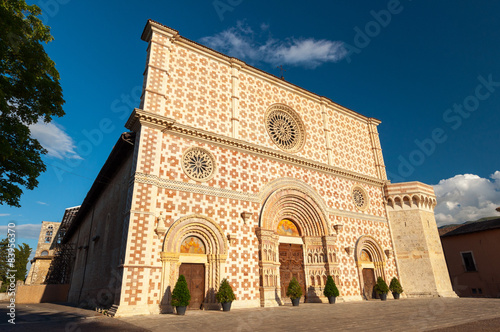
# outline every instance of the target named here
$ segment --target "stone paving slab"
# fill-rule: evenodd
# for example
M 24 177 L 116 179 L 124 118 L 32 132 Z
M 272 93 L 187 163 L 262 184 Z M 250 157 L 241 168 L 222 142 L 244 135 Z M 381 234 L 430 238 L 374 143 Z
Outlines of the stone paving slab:
M 339 303 L 333 305 L 312 303 L 302 304 L 298 307 L 286 306 L 274 308 L 234 309 L 229 312 L 215 311 L 188 311 L 185 316 L 170 315 L 155 315 L 118 318 L 109 318 L 92 311 L 59 304 L 44 304 L 17 305 L 16 327 L 8 324 L 4 304 L 0 302 L 0 331 L 67 331 L 75 332 L 112 330 L 121 331 L 195 331 L 203 329 L 203 331 L 304 331 L 428 331 L 432 330 L 449 331 L 500 331 L 500 299 L 435 298 L 433 299 L 404 299 L 398 300 Z

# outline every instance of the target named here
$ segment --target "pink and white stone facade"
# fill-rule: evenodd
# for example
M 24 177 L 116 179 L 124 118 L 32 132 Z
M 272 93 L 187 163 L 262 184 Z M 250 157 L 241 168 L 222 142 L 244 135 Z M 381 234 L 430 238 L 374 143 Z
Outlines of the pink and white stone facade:
M 342 300 L 363 300 L 363 268 L 370 268 L 387 282 L 400 275 L 386 204 L 387 178 L 377 131 L 378 120 L 366 117 L 292 84 L 180 36 L 177 31 L 149 20 L 141 38 L 148 43 L 141 105 L 135 109 L 125 126 L 136 134 L 130 177 L 130 185 L 121 252 L 122 286 L 115 300 L 118 315 L 171 312 L 170 293 L 177 279 L 181 263 L 203 264 L 205 273 L 203 308 L 217 307 L 214 294 L 223 278 L 228 278 L 237 298 L 232 307 L 276 306 L 287 300 L 275 295 L 281 294 L 279 248 L 282 243 L 301 245 L 307 299 L 324 300 L 322 290 L 328 275 L 334 275 Z M 274 107 L 285 110 L 285 121 L 297 122 L 294 133 L 301 141 L 293 150 L 281 147 L 270 132 L 268 113 Z M 181 242 L 188 236 L 195 236 L 205 245 L 205 254 L 180 253 Z M 292 220 L 301 235 L 293 238 L 277 234 L 277 225 L 283 219 Z M 371 261 L 360 261 L 362 250 L 370 254 Z M 199 178 L 191 172 L 200 166 Z M 190 159 L 193 168 L 188 171 Z

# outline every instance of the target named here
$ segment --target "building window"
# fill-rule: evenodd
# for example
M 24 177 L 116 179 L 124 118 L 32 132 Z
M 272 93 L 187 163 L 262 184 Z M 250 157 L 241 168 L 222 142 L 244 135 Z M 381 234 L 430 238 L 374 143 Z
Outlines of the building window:
M 214 156 L 208 151 L 202 148 L 197 147 L 193 147 L 186 150 L 183 155 L 182 160 L 182 167 L 186 175 L 187 175 L 192 179 L 199 182 L 208 181 L 214 176 L 216 168 L 216 162 Z
M 51 243 L 52 239 L 52 237 L 48 236 L 49 237 L 45 237 L 45 243 Z
M 477 271 L 475 262 L 473 257 L 472 252 L 462 252 L 461 254 L 464 265 L 467 272 Z
M 265 122 L 266 129 L 272 141 L 281 149 L 288 152 L 296 152 L 303 148 L 305 141 L 305 126 L 297 113 L 288 106 L 280 104 L 274 104 L 266 112 L 264 123 Z
M 45 250 L 41 252 L 41 256 L 48 256 L 48 251 Z

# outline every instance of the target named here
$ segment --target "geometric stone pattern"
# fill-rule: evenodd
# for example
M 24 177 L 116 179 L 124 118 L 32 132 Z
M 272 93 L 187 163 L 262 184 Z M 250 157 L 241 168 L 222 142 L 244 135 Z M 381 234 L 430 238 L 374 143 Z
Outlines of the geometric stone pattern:
M 160 255 L 163 249 L 163 238 L 153 233 L 161 211 L 167 229 L 181 218 L 191 215 L 200 215 L 212 219 L 230 239 L 222 277 L 229 278 L 241 307 L 259 305 L 259 240 L 256 235 L 263 202 L 254 201 L 271 182 L 284 178 L 307 184 L 320 199 L 329 211 L 339 211 L 339 215 L 327 214 L 327 232 L 338 236 L 332 238 L 332 252 L 328 248 L 329 272 L 335 276 L 344 299 L 360 297 L 359 279 L 354 255 L 346 252 L 345 247 L 354 247 L 358 238 L 364 235 L 372 235 L 384 250 L 392 249 L 388 223 L 374 220 L 387 218 L 383 200 L 383 188 L 282 162 L 246 152 L 173 135 L 167 131 L 143 124 L 140 130 L 136 176 L 142 178 L 153 176 L 159 179 L 189 184 L 184 190 L 156 186 L 159 182 L 135 183 L 134 187 L 124 277 L 125 286 L 121 304 L 130 306 L 149 305 L 150 309 L 161 302 L 162 281 L 168 283 L 172 276 L 163 276 Z M 162 34 L 154 33 L 148 56 L 149 61 L 145 79 L 145 91 L 141 105 L 144 110 L 174 119 L 177 123 L 191 126 L 217 134 L 237 138 L 277 151 L 285 150 L 312 161 L 326 164 L 330 163 L 325 146 L 328 132 L 335 133 L 332 162 L 339 158 L 338 167 L 364 175 L 377 177 L 367 122 L 359 115 L 344 115 L 337 119 L 332 109 L 333 126 L 339 127 L 340 133 L 333 127 L 325 131 L 325 118 L 320 103 L 253 75 L 239 71 L 237 90 L 232 87 L 231 68 L 210 56 L 178 46 Z M 273 139 L 265 126 L 265 114 L 271 105 L 284 104 L 288 112 L 279 115 L 275 120 L 291 120 L 285 123 L 294 133 L 278 132 L 281 138 L 292 139 L 289 143 Z M 190 151 L 203 151 L 215 171 L 199 176 L 188 173 L 184 156 L 190 156 Z M 370 203 L 364 211 L 353 201 L 353 187 L 361 187 Z M 230 100 L 238 94 L 238 120 L 236 132 Z M 386 261 L 385 272 L 387 278 L 396 275 L 395 264 L 392 257 Z M 315 256 L 323 246 L 311 239 L 306 254 Z M 342 216 L 341 212 L 359 213 L 365 217 L 359 219 Z M 238 199 L 218 195 L 216 190 L 233 192 Z M 312 264 L 307 273 L 321 273 L 322 267 Z M 315 278 L 310 279 L 317 285 L 324 285 L 324 276 Z M 239 215 L 247 211 L 253 215 L 245 222 Z M 212 194 L 188 188 L 212 188 Z M 340 223 L 345 226 L 337 235 L 333 226 Z M 250 199 L 243 199 L 246 193 Z
M 144 120 L 134 129 L 137 133 L 135 157 L 137 161 L 131 175 L 133 189 L 123 273 L 123 285 L 120 306 L 155 312 L 166 303 L 182 262 L 205 264 L 206 284 L 213 288 L 221 278 L 228 278 L 237 296 L 233 306 L 248 307 L 271 304 L 264 292 L 273 296 L 280 284 L 278 250 L 281 239 L 276 232 L 279 217 L 295 220 L 304 233 L 298 240 L 302 241 L 307 285 L 312 286 L 320 297 L 326 274 L 334 274 L 343 300 L 361 300 L 359 253 L 364 242 L 377 252 L 376 273 L 388 281 L 397 274 L 393 243 L 384 198 L 385 169 L 376 127 L 377 120 L 365 117 L 321 97 L 183 38 L 174 30 L 149 21 L 142 38 L 150 43 L 140 108 L 144 111 L 191 130 L 180 132 L 152 121 Z M 204 239 L 208 254 L 191 256 L 179 252 L 182 239 L 168 232 L 177 232 Z M 327 165 L 341 169 L 344 173 L 334 173 L 303 165 Z M 212 288 L 206 297 L 206 305 L 215 305 Z M 222 250 L 210 245 L 210 231 Z M 357 181 L 363 177 L 377 178 L 379 182 Z M 217 141 L 209 141 L 208 134 L 222 137 Z M 201 158 L 195 158 L 190 151 L 196 151 Z M 229 142 L 249 142 L 235 146 Z M 270 150 L 266 156 L 259 148 Z M 296 163 L 297 158 L 304 160 L 303 164 Z M 157 232 L 163 226 L 167 233 Z M 272 113 L 279 106 L 279 113 Z

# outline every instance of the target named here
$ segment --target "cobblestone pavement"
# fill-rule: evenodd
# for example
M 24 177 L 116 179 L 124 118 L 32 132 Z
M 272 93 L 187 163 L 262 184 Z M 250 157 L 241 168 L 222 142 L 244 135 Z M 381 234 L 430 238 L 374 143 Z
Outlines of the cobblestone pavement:
M 67 331 L 75 332 L 108 330 L 127 331 L 195 331 L 201 329 L 207 331 L 381 331 L 500 331 L 500 299 L 473 299 L 436 298 L 432 299 L 408 299 L 381 301 L 370 301 L 330 304 L 302 304 L 298 307 L 285 306 L 274 308 L 234 309 L 230 312 L 214 311 L 188 311 L 185 316 L 170 315 L 155 315 L 120 318 L 109 318 L 91 311 L 58 304 L 42 304 L 18 305 L 16 309 L 16 323 L 15 327 L 8 323 L 4 302 L 0 304 L 0 331 Z

